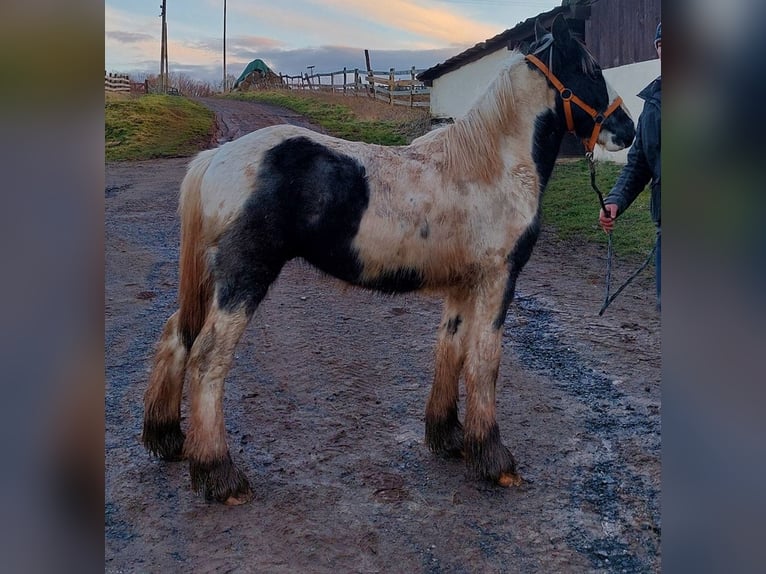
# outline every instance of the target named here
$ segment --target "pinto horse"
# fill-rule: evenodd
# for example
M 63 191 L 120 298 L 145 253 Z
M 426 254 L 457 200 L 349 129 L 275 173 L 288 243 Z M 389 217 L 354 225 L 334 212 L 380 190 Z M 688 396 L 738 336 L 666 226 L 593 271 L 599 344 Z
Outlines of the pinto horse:
M 635 133 L 632 119 L 605 82 L 598 64 L 570 31 L 564 17 L 555 19 L 550 33 L 536 24 L 536 38 L 527 55 L 514 51 L 488 89 L 465 117 L 398 148 L 346 141 L 290 125 L 270 126 L 198 155 L 190 164 L 180 192 L 181 230 L 179 308 L 166 322 L 158 344 L 144 404 L 143 442 L 147 449 L 166 460 L 188 459 L 192 486 L 209 500 L 239 505 L 253 496 L 246 476 L 232 461 L 227 443 L 223 411 L 224 382 L 237 344 L 253 314 L 287 261 L 299 256 L 326 273 L 356 286 L 391 293 L 421 290 L 443 294 L 445 302 L 435 353 L 435 373 L 425 412 L 425 442 L 435 454 L 465 458 L 468 468 L 478 477 L 506 486 L 521 484 L 513 455 L 502 443 L 495 413 L 495 388 L 501 354 L 502 329 L 519 274 L 529 258 L 540 229 L 540 198 L 552 171 L 563 136 L 570 130 L 587 141 L 591 149 L 596 142 L 613 151 L 631 145 Z M 181 430 L 181 396 L 187 370 L 190 403 L 187 435 Z M 464 424 L 458 418 L 459 381 L 462 373 L 467 388 Z

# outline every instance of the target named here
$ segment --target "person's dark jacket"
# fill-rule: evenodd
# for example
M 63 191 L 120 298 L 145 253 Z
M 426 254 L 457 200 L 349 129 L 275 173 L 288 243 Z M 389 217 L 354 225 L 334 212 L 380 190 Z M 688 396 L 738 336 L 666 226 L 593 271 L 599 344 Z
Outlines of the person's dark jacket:
M 651 182 L 651 196 L 650 209 L 653 220 L 658 227 L 661 223 L 661 78 L 657 78 L 637 95 L 644 100 L 644 106 L 638 120 L 635 139 L 628 153 L 627 162 L 620 174 L 616 183 L 605 200 L 605 204 L 614 204 L 618 206 L 618 214 L 624 212 L 632 203 L 647 184 Z

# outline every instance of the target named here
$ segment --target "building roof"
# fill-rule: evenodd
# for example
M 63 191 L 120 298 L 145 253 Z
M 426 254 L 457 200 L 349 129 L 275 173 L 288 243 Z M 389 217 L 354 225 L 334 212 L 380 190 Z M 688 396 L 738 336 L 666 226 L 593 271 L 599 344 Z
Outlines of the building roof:
M 573 11 L 570 7 L 570 1 L 563 0 L 562 5 L 551 10 L 530 18 L 503 32 L 491 38 L 479 43 L 459 54 L 418 74 L 417 78 L 421 81 L 430 86 L 434 80 L 449 72 L 456 70 L 489 54 L 503 48 L 514 49 L 522 43 L 534 38 L 535 21 L 539 20 L 544 27 L 548 28 L 557 14 L 564 14 L 571 18 Z

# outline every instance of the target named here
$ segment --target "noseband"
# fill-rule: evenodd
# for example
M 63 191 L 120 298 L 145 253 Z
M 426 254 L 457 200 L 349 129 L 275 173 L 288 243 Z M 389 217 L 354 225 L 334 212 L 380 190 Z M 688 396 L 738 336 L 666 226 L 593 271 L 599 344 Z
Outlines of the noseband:
M 568 132 L 576 133 L 572 113 L 572 103 L 576 105 L 589 115 L 594 121 L 594 125 L 591 137 L 587 140 L 583 139 L 583 142 L 588 152 L 592 153 L 597 142 L 603 123 L 622 103 L 622 99 L 618 96 L 608 107 L 604 112 L 599 112 L 585 102 L 577 96 L 569 89 L 565 87 L 562 83 L 542 61 L 534 55 L 530 54 L 525 56 L 526 60 L 535 65 L 545 76 L 558 91 L 562 99 L 564 108 Z

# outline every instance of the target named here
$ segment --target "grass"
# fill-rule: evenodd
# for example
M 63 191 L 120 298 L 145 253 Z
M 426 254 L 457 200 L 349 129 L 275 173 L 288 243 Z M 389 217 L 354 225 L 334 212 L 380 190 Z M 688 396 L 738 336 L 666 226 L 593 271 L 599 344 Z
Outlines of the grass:
M 208 147 L 214 124 L 214 113 L 184 97 L 149 95 L 141 97 L 108 97 L 106 104 L 106 160 L 113 161 L 188 156 Z M 337 137 L 381 145 L 403 145 L 427 131 L 429 124 L 428 114 L 421 110 L 389 105 L 363 97 L 347 97 L 325 93 L 269 91 L 248 93 L 230 97 L 282 106 L 304 115 Z M 591 188 L 587 161 L 582 160 L 561 160 L 557 163 L 543 198 L 543 224 L 553 230 L 559 238 L 601 243 L 606 243 L 606 236 L 597 224 L 599 206 L 596 194 Z M 613 234 L 615 254 L 642 256 L 649 252 L 654 241 L 655 229 L 648 212 L 649 192 L 645 191 L 620 218 Z M 610 162 L 600 162 L 597 166 L 596 182 L 605 196 L 618 177 L 621 166 Z
M 148 95 L 140 97 L 108 97 L 105 104 L 105 153 L 107 161 L 135 160 L 168 157 L 189 156 L 206 147 L 213 135 L 214 113 L 206 108 L 183 97 L 160 95 Z
M 600 206 L 596 192 L 591 188 L 589 167 L 585 159 L 578 160 L 559 160 L 554 170 L 543 198 L 542 209 L 543 224 L 554 229 L 561 239 L 584 239 L 590 242 L 606 243 L 606 236 L 598 224 L 598 217 Z M 655 236 L 655 228 L 648 210 L 650 192 L 646 189 L 623 214 L 621 214 L 613 232 L 613 245 L 615 253 L 633 256 L 644 256 L 651 250 Z M 596 166 L 596 184 L 605 197 L 616 181 L 622 165 L 611 162 L 598 162 Z
M 326 130 L 334 136 L 349 140 L 384 145 L 405 145 L 428 130 L 429 124 L 428 113 L 422 110 L 398 106 L 393 106 L 363 97 L 336 95 L 321 92 L 283 91 L 252 91 L 254 92 L 234 93 L 226 96 L 234 99 L 264 103 L 285 107 L 303 115 Z

